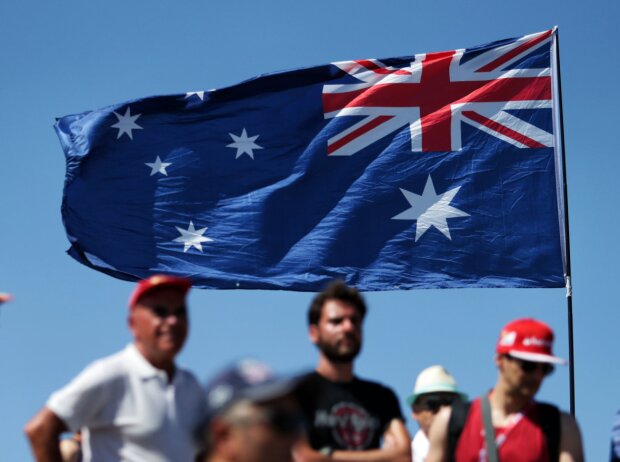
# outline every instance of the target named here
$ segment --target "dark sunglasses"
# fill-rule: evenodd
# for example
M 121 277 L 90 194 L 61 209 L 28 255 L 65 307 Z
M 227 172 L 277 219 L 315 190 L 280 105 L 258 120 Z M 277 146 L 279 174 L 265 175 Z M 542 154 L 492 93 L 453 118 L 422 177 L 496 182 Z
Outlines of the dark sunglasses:
M 513 361 L 517 362 L 522 371 L 527 373 L 531 373 L 539 369 L 543 372 L 544 375 L 550 375 L 554 370 L 553 364 L 536 362 L 524 360 L 508 355 L 506 356 Z
M 451 406 L 456 398 L 455 396 L 430 396 L 425 399 L 419 402 L 414 404 L 415 409 L 427 410 L 433 413 L 437 413 L 441 407 L 446 406 Z
M 175 316 L 178 318 L 185 318 L 187 315 L 187 309 L 185 306 L 177 308 L 176 310 L 170 310 L 164 306 L 154 305 L 147 308 L 157 317 L 163 319 L 165 319 L 171 316 Z

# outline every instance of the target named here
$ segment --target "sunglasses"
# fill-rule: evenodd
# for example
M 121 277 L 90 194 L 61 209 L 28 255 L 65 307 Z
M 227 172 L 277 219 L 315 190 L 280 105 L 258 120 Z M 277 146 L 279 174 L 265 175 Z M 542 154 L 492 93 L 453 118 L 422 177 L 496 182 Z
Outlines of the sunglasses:
M 455 396 L 429 396 L 415 403 L 414 404 L 414 412 L 420 410 L 427 410 L 435 414 L 439 411 L 441 407 L 446 406 L 451 406 L 456 398 Z
M 178 318 L 185 318 L 187 315 L 187 308 L 184 306 L 180 307 L 175 310 L 170 310 L 163 306 L 158 305 L 157 305 L 147 307 L 157 318 L 165 319 L 171 316 L 174 316 Z
M 550 375 L 554 370 L 553 364 L 536 362 L 524 360 L 508 355 L 506 355 L 509 359 L 517 363 L 523 372 L 531 373 L 540 369 L 544 375 Z

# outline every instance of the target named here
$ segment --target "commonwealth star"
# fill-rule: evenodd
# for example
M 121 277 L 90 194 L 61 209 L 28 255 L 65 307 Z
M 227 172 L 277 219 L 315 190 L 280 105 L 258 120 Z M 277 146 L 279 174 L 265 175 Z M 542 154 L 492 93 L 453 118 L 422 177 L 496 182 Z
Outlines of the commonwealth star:
M 440 231 L 446 237 L 451 240 L 450 230 L 447 222 L 447 218 L 464 217 L 470 215 L 450 205 L 450 203 L 460 189 L 460 186 L 450 190 L 441 194 L 437 194 L 430 175 L 429 175 L 422 195 L 421 196 L 401 188 L 399 188 L 411 206 L 410 208 L 395 216 L 391 219 L 400 220 L 416 220 L 416 234 L 415 241 L 416 243 L 429 228 L 434 227 Z

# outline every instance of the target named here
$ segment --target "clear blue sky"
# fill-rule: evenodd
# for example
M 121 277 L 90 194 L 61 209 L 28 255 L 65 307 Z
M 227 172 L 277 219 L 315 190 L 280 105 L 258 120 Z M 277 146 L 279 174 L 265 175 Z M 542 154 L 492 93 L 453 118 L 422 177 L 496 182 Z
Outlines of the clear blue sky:
M 607 460 L 612 415 L 620 405 L 620 344 L 615 261 L 620 249 L 615 233 L 620 219 L 617 205 L 620 158 L 615 147 L 618 61 L 616 33 L 620 3 L 614 0 L 533 2 L 359 1 L 160 1 L 52 2 L 26 0 L 0 3 L 0 91 L 4 108 L 0 111 L 0 204 L 2 212 L 0 238 L 0 290 L 14 293 L 15 301 L 0 308 L 0 458 L 27 461 L 30 456 L 21 428 L 51 394 L 92 360 L 122 348 L 131 339 L 126 328 L 126 300 L 133 286 L 83 267 L 64 254 L 68 246 L 60 214 L 65 160 L 53 130 L 54 118 L 139 97 L 220 88 L 262 73 L 349 59 L 390 57 L 467 47 L 559 26 L 560 34 L 573 265 L 577 411 L 589 461 Z M 357 364 L 357 374 L 389 383 L 404 401 L 420 368 L 440 362 L 453 372 L 464 390 L 474 397 L 493 385 L 496 375 L 493 360 L 494 345 L 501 326 L 515 317 L 535 316 L 551 324 L 557 332 L 557 354 L 568 357 L 565 290 L 475 290 L 471 289 L 368 293 L 370 311 L 365 328 L 365 346 Z M 317 355 L 307 339 L 305 311 L 312 294 L 280 292 L 196 291 L 191 296 L 193 332 L 179 361 L 203 379 L 230 360 L 251 354 L 286 372 L 314 366 Z M 569 409 L 568 369 L 564 367 L 547 380 L 539 396 Z

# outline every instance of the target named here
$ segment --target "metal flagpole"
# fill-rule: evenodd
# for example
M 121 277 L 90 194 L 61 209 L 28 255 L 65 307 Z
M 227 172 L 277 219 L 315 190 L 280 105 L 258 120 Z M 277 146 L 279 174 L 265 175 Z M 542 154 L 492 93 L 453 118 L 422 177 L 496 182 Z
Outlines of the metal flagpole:
M 570 412 L 571 416 L 575 417 L 575 393 L 574 372 L 575 368 L 574 361 L 573 322 L 572 291 L 570 250 L 568 198 L 565 147 L 561 81 L 560 60 L 559 31 L 556 30 L 556 49 L 555 58 L 556 62 L 559 105 L 562 168 L 563 188 L 564 235 L 566 244 L 566 277 L 568 324 L 569 356 L 570 405 Z

